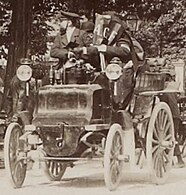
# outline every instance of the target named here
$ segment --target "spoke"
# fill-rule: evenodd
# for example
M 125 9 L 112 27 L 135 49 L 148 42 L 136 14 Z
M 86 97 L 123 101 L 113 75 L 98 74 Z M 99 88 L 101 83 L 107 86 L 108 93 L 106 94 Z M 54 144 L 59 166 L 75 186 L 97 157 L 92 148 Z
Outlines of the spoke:
M 116 136 L 115 140 L 116 138 L 115 145 L 116 143 L 115 148 L 117 152 L 119 147 L 120 149 L 121 143 L 121 138 L 119 132 L 118 134 L 117 132 Z
M 164 134 L 163 132 L 164 137 L 165 137 L 167 133 L 171 126 L 171 124 L 172 123 L 168 122 L 164 130 Z
M 155 144 L 159 144 L 159 141 L 154 139 L 152 139 L 152 143 Z
M 157 124 L 157 129 L 160 129 L 159 118 L 157 114 L 157 117 L 155 121 L 156 126 Z
M 51 173 L 54 173 L 54 168 L 55 168 L 54 164 L 55 163 L 51 161 Z
M 55 174 L 58 175 L 58 162 L 53 163 L 55 164 Z
M 109 157 L 112 161 L 114 159 L 114 155 L 112 153 L 111 155 L 112 151 L 112 149 L 110 154 Z
M 115 143 L 113 143 L 111 147 L 111 149 L 110 156 L 111 154 L 110 158 L 113 158 L 115 155 L 115 149 L 113 144 Z
M 119 153 L 119 155 L 122 151 L 122 144 L 121 137 L 119 135 L 117 138 L 117 142 L 116 149 L 117 153 Z
M 120 169 L 120 164 L 117 160 L 115 164 L 115 170 L 116 168 L 117 175 L 119 175 Z
M 168 135 L 164 138 L 164 141 L 167 141 L 171 139 L 172 137 L 172 135 L 170 134 Z
M 119 173 L 118 168 L 116 164 L 117 163 L 114 163 L 111 170 L 111 175 L 113 183 L 117 183 L 116 182 L 118 178 Z
M 153 161 L 154 168 L 156 171 L 157 169 L 157 162 L 158 154 L 156 154 L 159 152 L 156 152 L 155 154 L 154 152 L 153 159 L 154 163 Z
M 159 127 L 157 123 L 157 119 L 155 122 L 155 124 L 153 129 L 153 133 L 158 140 L 159 138 L 159 136 L 158 131 Z
M 112 160 L 110 162 L 110 167 L 112 168 L 115 162 L 116 161 Z
M 159 154 L 160 153 L 156 152 L 156 155 L 154 159 L 154 167 L 156 172 L 156 176 L 159 177 L 161 177 L 161 164 L 159 156 Z
M 162 129 L 164 129 L 166 125 L 166 124 L 168 121 L 168 115 L 166 113 L 162 124 Z
M 10 136 L 10 141 L 14 147 L 15 150 L 17 144 L 15 140 L 15 132 L 13 130 L 11 137 Z
M 59 169 L 60 173 L 63 169 L 63 166 L 61 162 L 60 164 Z
M 162 113 L 162 109 L 158 114 L 157 117 L 159 128 L 160 132 L 162 129 L 161 130 L 162 125 L 162 115 L 161 117 Z
M 52 161 L 48 161 L 48 168 L 51 169 L 51 167 Z
M 16 137 L 16 143 L 19 143 L 19 139 L 20 135 L 18 131 L 17 130 Z
M 115 183 L 116 179 L 115 173 L 114 166 L 112 166 L 111 171 L 110 169 L 112 183 Z
M 15 147 L 12 142 L 10 142 L 9 149 L 10 152 L 15 153 Z
M 118 136 L 117 133 L 113 139 L 111 151 L 111 157 L 110 158 L 115 156 L 115 155 L 119 153 L 122 147 L 120 139 L 120 136 Z
M 117 149 L 117 150 L 119 154 L 122 153 L 122 145 L 119 145 Z
M 161 158 L 162 157 L 158 156 L 158 165 L 159 175 L 160 179 L 163 175 L 162 168 L 162 163 Z
M 157 146 L 153 146 L 152 153 L 153 154 L 159 147 L 159 145 L 155 145 Z
M 114 173 L 116 173 L 115 168 L 115 162 L 113 161 L 110 165 L 111 181 L 112 180 L 113 182 L 113 179 L 115 183 L 116 174 Z
M 16 165 L 15 174 L 15 179 L 18 181 L 16 181 L 17 183 L 20 179 L 21 175 L 21 167 L 19 170 L 20 164 L 18 164 Z
M 167 155 L 164 149 L 162 152 L 162 156 L 164 157 L 167 162 L 169 162 L 168 153 Z
M 163 157 L 163 152 L 161 155 L 162 167 L 165 173 L 166 171 L 167 173 L 166 164 Z
M 112 149 L 115 154 L 116 139 L 116 133 L 115 135 L 112 142 Z

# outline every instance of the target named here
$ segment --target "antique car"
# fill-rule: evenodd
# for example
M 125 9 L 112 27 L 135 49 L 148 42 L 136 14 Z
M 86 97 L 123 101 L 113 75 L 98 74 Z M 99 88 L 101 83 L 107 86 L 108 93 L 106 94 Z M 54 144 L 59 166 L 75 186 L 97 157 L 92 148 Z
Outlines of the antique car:
M 37 89 L 37 100 L 34 111 L 32 120 L 30 124 L 25 123 L 13 122 L 8 126 L 5 137 L 5 167 L 13 187 L 20 188 L 23 184 L 29 163 L 35 158 L 29 154 L 33 150 L 37 150 L 42 153 L 39 160 L 44 161 L 45 167 L 45 172 L 51 181 L 59 181 L 63 176 L 67 167 L 73 167 L 76 161 L 95 160 L 99 160 L 103 162 L 104 174 L 105 183 L 109 190 L 115 190 L 119 184 L 122 174 L 123 164 L 128 164 L 131 169 L 138 164 L 144 153 L 147 160 L 148 170 L 154 183 L 159 184 L 166 182 L 172 163 L 174 146 L 175 144 L 173 118 L 169 107 L 165 102 L 161 102 L 159 96 L 164 93 L 168 92 L 169 88 L 166 82 L 164 73 L 139 69 L 135 72 L 133 80 L 135 85 L 132 95 L 130 99 L 125 107 L 120 106 L 120 101 L 124 94 L 122 84 L 124 80 L 125 65 L 115 58 L 108 64 L 101 64 L 101 71 L 97 72 L 90 66 L 80 59 L 69 59 L 62 69 L 56 70 L 51 66 L 49 73 L 49 79 L 50 83 Z M 27 67 L 17 72 L 25 82 L 29 82 L 31 75 L 31 69 Z M 136 160 L 135 151 L 138 147 L 141 151 Z
M 65 84 L 60 82 L 59 72 L 54 71 L 54 77 L 51 84 L 40 87 L 38 91 L 38 99 L 31 124 L 22 125 L 15 121 L 9 125 L 5 136 L 5 166 L 9 174 L 9 177 L 15 189 L 21 187 L 24 181 L 28 165 L 31 159 L 29 154 L 31 150 L 35 150 L 42 151 L 43 156 L 39 159 L 45 162 L 45 171 L 48 177 L 52 180 L 60 180 L 68 166 L 72 167 L 75 161 L 90 159 L 103 161 L 105 183 L 110 190 L 114 190 L 118 186 L 121 176 L 123 163 L 127 163 L 134 167 L 136 162 L 135 155 L 135 148 L 141 148 L 141 152 L 139 156 L 137 162 L 139 162 L 143 152 L 147 158 L 147 162 L 153 182 L 158 183 L 163 183 L 167 178 L 172 164 L 174 145 L 175 145 L 173 119 L 169 106 L 164 102 L 160 101 L 159 96 L 163 93 L 167 93 L 168 89 L 164 90 L 164 74 L 160 73 L 150 72 L 139 73 L 136 79 L 136 84 L 133 97 L 128 107 L 124 110 L 114 108 L 114 99 L 117 95 L 117 91 L 122 89 L 116 87 L 122 72 L 120 65 L 115 63 L 107 66 L 105 72 L 95 73 L 91 70 L 86 75 L 85 83 L 81 84 Z M 107 86 L 103 86 L 103 82 L 97 82 L 101 76 L 101 81 L 106 80 Z M 67 79 L 70 73 L 66 69 L 65 76 Z M 83 75 L 89 70 L 81 69 Z M 92 81 L 92 73 L 96 76 Z M 77 71 L 73 67 L 72 72 Z M 99 157 L 102 153 L 102 158 Z

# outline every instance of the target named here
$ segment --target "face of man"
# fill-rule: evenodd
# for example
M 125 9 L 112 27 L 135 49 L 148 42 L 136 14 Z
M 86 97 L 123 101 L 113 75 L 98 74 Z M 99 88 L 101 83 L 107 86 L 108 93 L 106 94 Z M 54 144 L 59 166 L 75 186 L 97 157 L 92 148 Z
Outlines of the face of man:
M 80 19 L 80 24 L 84 23 L 82 22 L 87 22 L 88 20 L 88 18 L 84 15 L 82 15 Z
M 68 24 L 68 20 L 69 19 L 65 18 L 61 20 L 60 21 L 60 27 L 66 29 L 66 28 Z
M 68 27 L 72 26 L 72 24 L 71 20 L 68 19 L 68 18 L 64 18 L 60 20 L 60 28 L 66 29 Z

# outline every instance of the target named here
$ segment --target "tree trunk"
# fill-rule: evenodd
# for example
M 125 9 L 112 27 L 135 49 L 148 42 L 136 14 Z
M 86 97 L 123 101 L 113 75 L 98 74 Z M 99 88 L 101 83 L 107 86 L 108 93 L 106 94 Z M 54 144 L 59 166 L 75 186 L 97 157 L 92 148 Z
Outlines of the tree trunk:
M 8 94 L 8 90 L 10 86 L 10 82 L 16 72 L 16 69 L 18 64 L 17 62 L 21 59 L 19 58 L 28 57 L 29 53 L 28 54 L 31 35 L 31 30 L 32 12 L 33 0 L 13 0 L 12 3 L 13 10 L 12 15 L 12 20 L 10 28 L 10 43 L 8 53 L 8 60 L 5 79 L 4 100 L 3 102 L 5 102 Z

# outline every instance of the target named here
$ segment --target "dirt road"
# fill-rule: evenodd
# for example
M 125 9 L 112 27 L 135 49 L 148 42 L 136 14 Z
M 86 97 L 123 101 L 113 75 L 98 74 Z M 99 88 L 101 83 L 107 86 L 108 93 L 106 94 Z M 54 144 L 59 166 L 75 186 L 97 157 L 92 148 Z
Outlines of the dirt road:
M 59 182 L 50 182 L 44 174 L 43 171 L 38 164 L 34 165 L 33 169 L 27 172 L 27 175 L 23 187 L 19 189 L 13 189 L 10 185 L 6 177 L 6 173 L 4 169 L 0 169 L 0 195 L 63 195 L 105 195 L 109 194 L 116 195 L 158 195 L 186 195 L 186 168 L 179 169 L 174 167 L 171 172 L 170 176 L 166 184 L 158 186 L 151 183 L 148 176 L 146 169 L 137 169 L 130 173 L 123 170 L 123 178 L 117 190 L 113 192 L 109 192 L 105 186 L 104 181 L 103 168 L 101 163 L 95 162 L 94 163 L 78 164 L 76 167 L 67 169 L 63 179 Z

